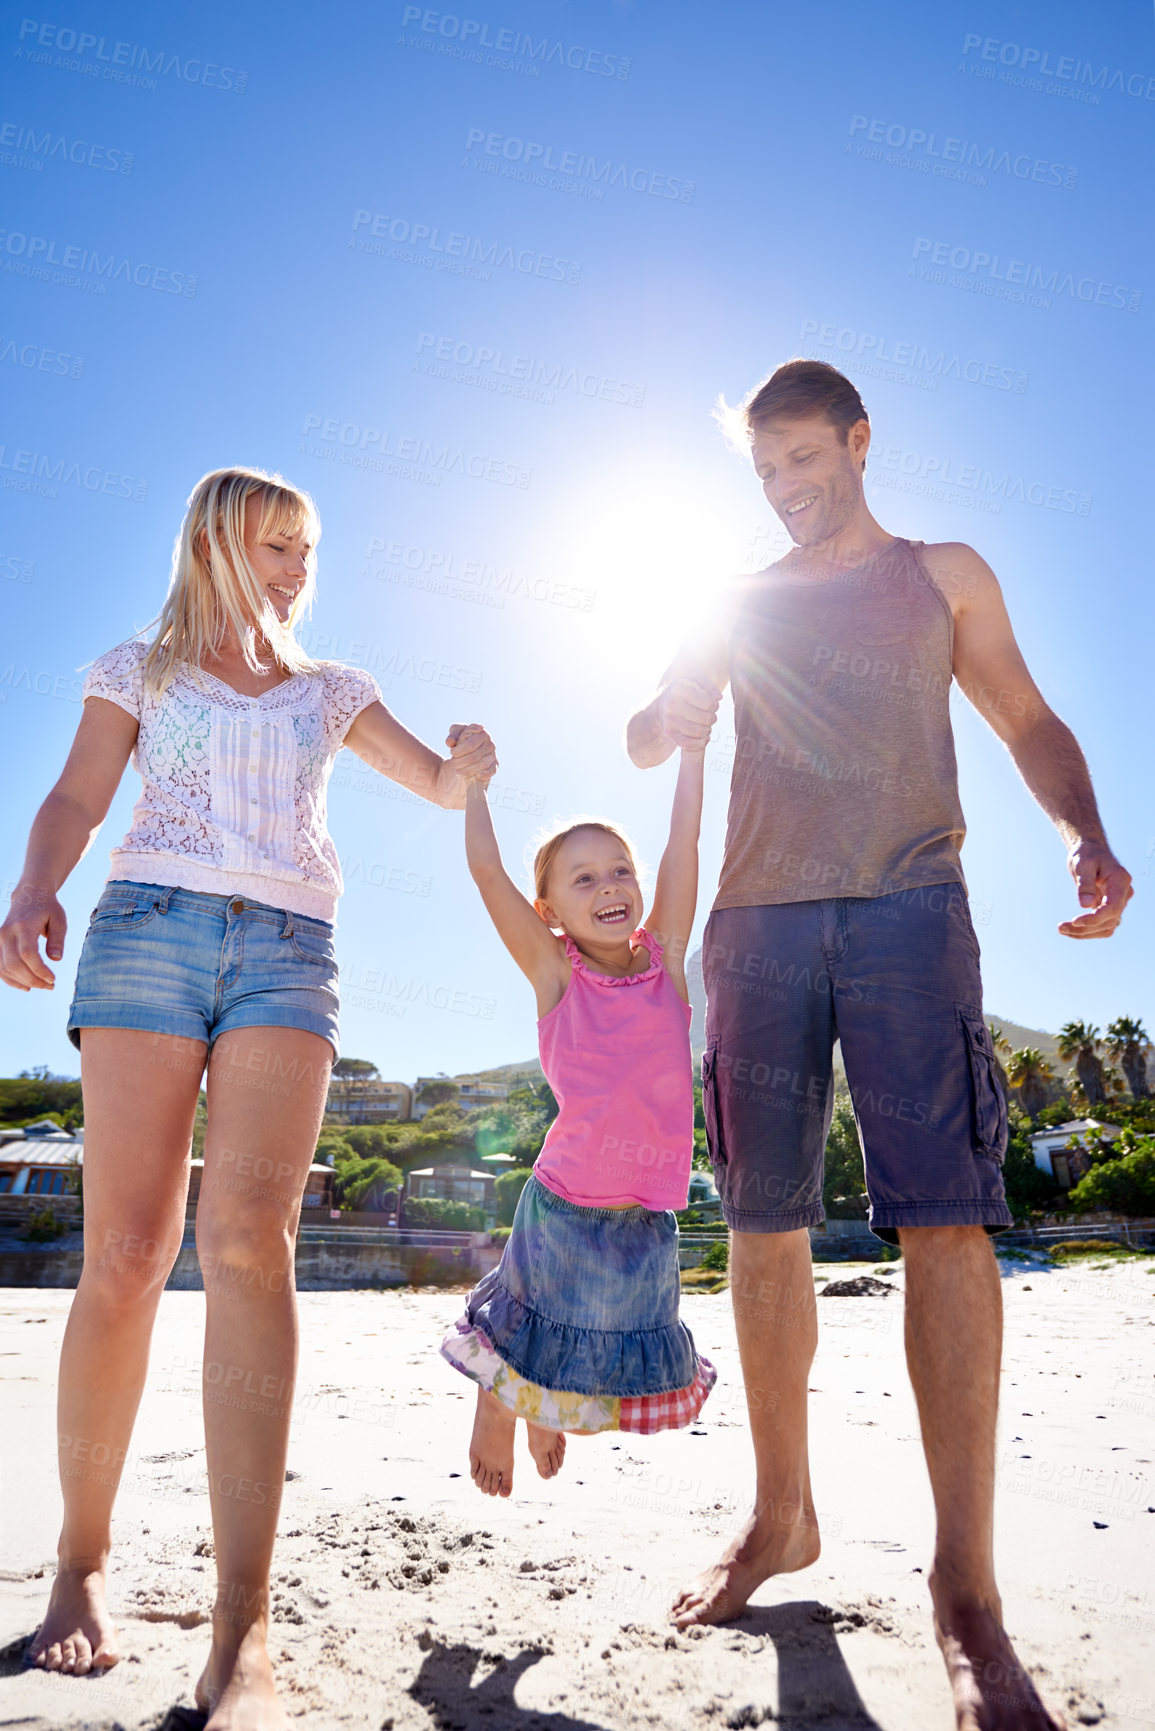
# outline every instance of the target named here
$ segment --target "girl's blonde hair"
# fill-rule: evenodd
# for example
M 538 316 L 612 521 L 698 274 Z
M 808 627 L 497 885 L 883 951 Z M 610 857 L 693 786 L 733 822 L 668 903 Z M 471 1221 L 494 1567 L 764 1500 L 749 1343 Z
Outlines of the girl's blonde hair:
M 316 544 L 320 534 L 320 520 L 312 498 L 277 475 L 259 469 L 238 467 L 209 472 L 194 487 L 174 549 L 170 588 L 144 666 L 145 681 L 160 694 L 183 663 L 198 667 L 224 644 L 230 627 L 241 645 L 245 662 L 255 672 L 268 671 L 257 652 L 258 637 L 269 644 L 275 664 L 287 673 L 312 671 L 317 666 L 292 636 L 298 620 L 310 609 L 315 589 Z M 244 542 L 246 507 L 252 497 L 260 501 L 257 536 L 304 532 L 309 542 L 305 581 L 284 624 L 275 617 L 248 558 Z
M 568 838 L 579 831 L 592 830 L 606 834 L 618 842 L 637 872 L 636 859 L 631 844 L 621 830 L 604 819 L 589 818 L 575 821 L 547 837 L 537 848 L 533 863 L 534 898 L 547 901 L 549 877 L 561 848 Z

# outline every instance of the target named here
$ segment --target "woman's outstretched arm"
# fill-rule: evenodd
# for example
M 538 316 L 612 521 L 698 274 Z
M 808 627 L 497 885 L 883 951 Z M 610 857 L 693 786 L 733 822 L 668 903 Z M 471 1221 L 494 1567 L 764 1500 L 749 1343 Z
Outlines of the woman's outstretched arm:
M 492 742 L 484 730 L 475 724 L 453 724 L 448 738 L 453 754 L 444 759 L 409 731 L 381 701 L 372 702 L 357 715 L 343 742 L 375 771 L 446 809 L 464 809 L 467 775 L 478 772 L 491 777 L 496 765 Z M 467 751 L 459 754 L 452 750 L 466 732 L 470 734 Z
M 87 698 L 77 733 L 62 774 L 42 804 L 33 823 L 21 877 L 12 894 L 10 912 L 0 928 L 0 978 L 18 990 L 53 989 L 55 976 L 40 954 L 39 941 L 44 936 L 49 960 L 61 959 L 68 921 L 56 894 L 92 842 L 109 809 L 138 735 L 138 721 L 123 708 L 105 698 Z

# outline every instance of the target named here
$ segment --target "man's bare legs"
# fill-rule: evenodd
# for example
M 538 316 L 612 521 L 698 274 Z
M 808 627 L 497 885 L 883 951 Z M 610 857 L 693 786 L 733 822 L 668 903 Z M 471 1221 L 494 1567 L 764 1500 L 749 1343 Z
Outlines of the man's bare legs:
M 818 1559 L 820 1543 L 810 1484 L 807 1439 L 807 1392 L 809 1371 L 817 1345 L 817 1321 L 809 1233 L 799 1230 L 779 1234 L 732 1233 L 731 1238 L 731 1280 L 734 1314 L 756 1463 L 755 1509 L 721 1559 L 678 1596 L 671 1613 L 678 1627 L 723 1621 L 738 1615 L 752 1592 L 770 1575 L 801 1570 Z
M 221 1034 L 210 1057 L 204 1177 L 197 1212 L 197 1243 L 205 1284 L 207 1314 L 204 1377 L 206 1451 L 218 1578 L 211 1653 L 196 1689 L 197 1702 L 209 1715 L 206 1731 L 280 1731 L 288 1724 L 276 1696 L 268 1650 L 269 1577 L 283 1485 L 297 1356 L 294 1250 L 301 1200 L 324 1110 L 332 1053 L 327 1040 L 290 1027 L 254 1027 Z
M 906 1273 L 906 1351 L 936 1508 L 936 1548 L 929 1584 L 934 1608 L 936 1632 L 948 1669 L 960 1731 L 1051 1731 L 1062 1722 L 1049 1716 L 1005 1635 L 993 1561 L 993 1513 L 1002 1314 L 1000 1278 L 988 1235 L 981 1226 L 900 1230 Z
M 469 1453 L 472 1480 L 484 1494 L 510 1496 L 513 1481 L 516 1416 L 491 1393 L 479 1386 Z M 566 1441 L 564 1433 L 526 1421 L 530 1453 L 542 1478 L 549 1479 L 556 1475 L 564 1460 Z
M 206 1049 L 203 1042 L 128 1030 L 93 1028 L 82 1033 L 82 1067 L 85 1114 L 84 1206 L 85 1262 L 65 1331 L 59 1371 L 58 1424 L 59 1467 L 64 1507 L 57 1573 L 45 1618 L 29 1652 L 35 1665 L 79 1675 L 117 1662 L 116 1634 L 104 1601 L 112 1509 L 146 1375 L 150 1341 L 159 1300 L 182 1239 L 193 1119 Z

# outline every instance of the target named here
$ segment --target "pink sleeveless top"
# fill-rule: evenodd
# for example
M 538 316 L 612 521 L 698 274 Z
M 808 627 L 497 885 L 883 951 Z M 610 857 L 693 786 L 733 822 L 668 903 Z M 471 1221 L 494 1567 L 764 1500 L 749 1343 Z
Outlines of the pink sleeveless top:
M 647 950 L 651 964 L 642 972 L 621 978 L 592 971 L 571 939 L 565 941 L 573 972 L 562 1000 L 538 1023 L 541 1064 L 560 1106 L 534 1167 L 535 1177 L 559 1196 L 578 1205 L 634 1204 L 655 1211 L 686 1207 L 693 1146 L 693 1104 L 689 1027 L 692 1014 L 663 965 L 661 947 L 641 926 L 631 936 L 631 946 Z

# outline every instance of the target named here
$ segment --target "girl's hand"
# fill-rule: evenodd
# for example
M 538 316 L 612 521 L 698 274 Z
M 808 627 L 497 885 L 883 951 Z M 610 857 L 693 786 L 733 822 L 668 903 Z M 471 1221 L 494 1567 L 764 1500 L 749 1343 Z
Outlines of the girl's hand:
M 495 747 L 487 731 L 478 724 L 454 724 L 447 735 L 446 744 L 450 751 L 450 758 L 442 767 L 441 782 L 446 804 L 459 808 L 464 804 L 466 787 L 475 780 L 485 788 L 496 772 L 497 762 Z
M 12 897 L 10 910 L 0 929 L 0 978 L 18 990 L 53 989 L 56 977 L 40 956 L 39 939 L 45 936 L 47 955 L 54 960 L 59 960 L 63 953 L 67 921 L 63 907 L 53 893 L 18 886 Z

